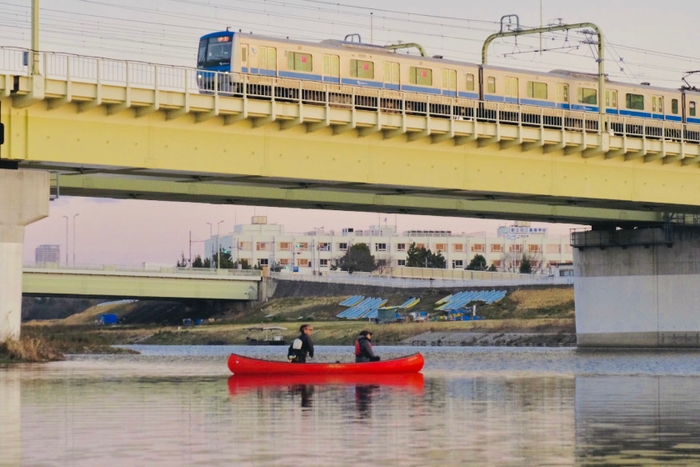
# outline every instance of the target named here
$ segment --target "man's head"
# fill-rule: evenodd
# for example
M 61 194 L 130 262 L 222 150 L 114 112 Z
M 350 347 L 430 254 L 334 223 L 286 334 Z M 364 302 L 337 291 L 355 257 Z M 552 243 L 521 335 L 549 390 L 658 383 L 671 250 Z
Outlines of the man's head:
M 366 338 L 371 340 L 372 336 L 372 334 L 371 332 L 367 330 L 364 330 L 360 332 L 360 335 L 366 337 Z
M 300 326 L 300 333 L 303 334 L 310 335 L 313 329 L 312 325 L 304 324 Z

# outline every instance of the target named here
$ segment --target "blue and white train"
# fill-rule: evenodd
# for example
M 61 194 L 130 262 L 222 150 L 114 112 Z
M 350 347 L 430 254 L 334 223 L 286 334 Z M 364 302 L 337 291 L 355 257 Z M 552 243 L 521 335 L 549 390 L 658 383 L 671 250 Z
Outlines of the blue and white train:
M 344 86 L 364 87 L 501 103 L 523 105 L 582 112 L 598 112 L 598 84 L 596 75 L 558 70 L 546 73 L 474 64 L 431 57 L 402 54 L 383 47 L 351 41 L 327 40 L 316 43 L 267 37 L 238 32 L 222 31 L 203 36 L 200 40 L 197 64 L 200 89 L 204 92 L 212 90 L 213 71 L 246 74 L 252 77 L 288 78 L 337 85 L 334 92 L 342 95 Z M 651 119 L 642 125 L 647 128 L 645 135 L 661 136 L 662 122 L 700 124 L 698 109 L 700 92 L 688 89 L 670 89 L 640 84 L 606 81 L 605 114 Z M 299 97 L 294 89 L 275 90 L 277 97 Z M 426 111 L 426 103 L 416 102 L 407 110 Z M 470 110 L 465 108 L 461 115 L 470 115 Z M 235 86 L 232 78 L 225 86 Z M 347 96 L 353 94 L 348 87 Z

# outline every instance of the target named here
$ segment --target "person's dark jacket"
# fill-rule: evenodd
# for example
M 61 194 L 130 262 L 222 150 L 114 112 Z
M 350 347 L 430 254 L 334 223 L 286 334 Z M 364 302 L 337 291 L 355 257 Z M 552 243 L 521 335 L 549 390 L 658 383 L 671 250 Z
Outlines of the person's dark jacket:
M 298 338 L 302 341 L 301 349 L 295 349 L 292 351 L 296 357 L 294 360 L 295 363 L 306 363 L 307 356 L 313 359 L 314 355 L 314 348 L 313 343 L 311 339 L 308 335 L 302 333 Z
M 378 360 L 373 351 L 370 339 L 369 340 L 366 336 L 360 335 L 356 343 L 356 348 L 360 347 L 359 348 L 359 355 L 356 351 L 356 357 L 355 359 L 356 363 L 375 361 Z

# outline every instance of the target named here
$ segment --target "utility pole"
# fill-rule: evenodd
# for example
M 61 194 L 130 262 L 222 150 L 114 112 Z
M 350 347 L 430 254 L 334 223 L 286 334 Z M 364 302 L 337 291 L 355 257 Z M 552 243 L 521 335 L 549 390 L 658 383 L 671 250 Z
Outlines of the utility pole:
M 212 228 L 213 228 L 213 224 L 209 222 L 207 222 L 210 228 L 210 237 L 209 241 L 212 242 L 211 249 L 210 265 L 210 269 L 213 269 L 214 256 L 213 245 L 213 238 L 212 240 L 213 235 Z
M 76 217 L 80 215 L 78 212 L 77 214 L 73 215 L 73 267 L 75 267 L 76 263 Z
M 69 217 L 65 215 L 62 217 L 65 218 L 66 222 L 66 238 L 65 245 L 66 243 L 65 264 L 67 268 L 69 264 L 69 251 L 68 253 L 69 245 Z
M 32 17 L 32 27 L 31 54 L 32 54 L 31 61 L 31 75 L 40 75 L 39 58 L 39 0 L 32 0 L 32 5 L 31 9 Z
M 223 220 L 222 220 L 217 223 L 217 238 L 216 242 L 217 248 L 217 265 L 216 269 L 218 270 L 220 267 L 220 241 L 219 243 L 220 235 L 220 224 L 224 222 Z

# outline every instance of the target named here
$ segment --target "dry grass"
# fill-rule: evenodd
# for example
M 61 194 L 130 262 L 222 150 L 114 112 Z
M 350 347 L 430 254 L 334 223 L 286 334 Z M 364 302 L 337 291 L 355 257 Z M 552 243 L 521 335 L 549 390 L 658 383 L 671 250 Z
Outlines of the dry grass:
M 575 332 L 574 319 L 509 319 L 507 320 L 489 320 L 469 322 L 442 322 L 408 323 L 377 325 L 359 321 L 324 321 L 312 322 L 314 329 L 312 338 L 317 345 L 352 345 L 359 332 L 364 329 L 373 330 L 373 342 L 384 345 L 397 344 L 404 340 L 426 332 L 447 332 L 451 331 L 466 332 L 499 333 L 507 332 L 522 333 L 538 333 Z M 213 342 L 228 344 L 244 344 L 250 324 L 220 324 L 179 329 L 175 328 L 163 328 L 140 343 L 146 344 L 205 344 Z M 298 335 L 299 322 L 281 322 L 274 325 L 288 328 L 279 334 L 288 342 Z
M 100 306 L 93 306 L 82 312 L 73 315 L 59 321 L 60 324 L 65 325 L 79 325 L 94 324 L 98 317 L 103 314 L 110 313 L 115 313 L 120 317 L 130 312 L 134 308 L 135 304 L 124 304 L 119 304 Z
M 566 305 L 574 301 L 574 288 L 553 288 L 542 290 L 518 290 L 510 294 L 510 298 L 517 306 L 516 310 L 519 311 L 543 309 Z
M 19 340 L 12 340 L 0 345 L 0 358 L 8 361 L 23 362 L 44 362 L 62 360 L 64 356 L 54 349 L 48 341 L 39 338 L 23 337 Z
M 262 308 L 262 312 L 269 314 L 276 314 L 280 315 L 293 314 L 298 314 L 317 307 L 337 307 L 340 302 L 348 297 L 291 297 L 276 300 L 272 300 Z

